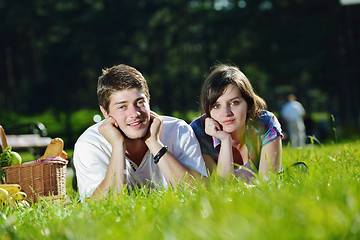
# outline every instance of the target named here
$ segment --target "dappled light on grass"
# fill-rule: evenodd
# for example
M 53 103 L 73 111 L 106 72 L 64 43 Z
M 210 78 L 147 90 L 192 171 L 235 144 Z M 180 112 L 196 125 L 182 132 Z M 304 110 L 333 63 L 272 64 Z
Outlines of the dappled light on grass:
M 66 205 L 59 202 L 39 202 L 29 208 L 21 209 L 2 208 L 3 216 L 0 220 L 0 239 L 14 239 L 124 239 L 357 239 L 360 235 L 360 142 L 339 145 L 312 146 L 301 149 L 285 148 L 283 156 L 284 173 L 277 175 L 271 175 L 266 179 L 259 178 L 256 184 L 246 183 L 236 178 L 222 179 L 218 177 L 212 177 L 206 182 L 196 182 L 194 186 L 185 185 L 175 188 L 155 190 L 144 188 L 118 194 L 113 193 L 105 200 L 90 200 L 80 203 L 76 193 L 68 191 L 69 201 Z M 304 161 L 308 167 L 307 171 L 290 166 L 297 161 Z

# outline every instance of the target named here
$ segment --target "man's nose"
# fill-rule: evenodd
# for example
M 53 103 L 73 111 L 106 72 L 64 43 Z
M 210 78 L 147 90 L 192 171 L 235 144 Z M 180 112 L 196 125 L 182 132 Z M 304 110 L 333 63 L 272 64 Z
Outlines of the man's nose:
M 140 114 L 140 108 L 136 105 L 132 105 L 129 110 L 130 110 L 130 115 L 133 116 L 139 116 Z

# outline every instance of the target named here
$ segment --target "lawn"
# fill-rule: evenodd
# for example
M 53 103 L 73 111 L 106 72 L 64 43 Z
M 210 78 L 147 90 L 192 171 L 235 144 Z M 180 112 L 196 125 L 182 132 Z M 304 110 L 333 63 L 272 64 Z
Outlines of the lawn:
M 13 209 L 3 206 L 0 216 L 0 239 L 360 239 L 360 140 L 338 144 L 312 145 L 302 149 L 284 147 L 283 154 L 284 174 L 272 176 L 268 179 L 259 179 L 258 184 L 250 185 L 235 179 L 224 180 L 212 177 L 208 183 L 196 183 L 194 187 L 182 186 L 176 189 L 149 191 L 144 189 L 122 194 L 114 194 L 106 200 L 89 200 L 80 204 L 77 195 L 71 188 L 71 178 L 68 179 L 68 202 L 39 202 L 28 208 L 20 209 Z M 308 171 L 304 172 L 290 166 L 296 161 L 304 161 L 308 166 Z

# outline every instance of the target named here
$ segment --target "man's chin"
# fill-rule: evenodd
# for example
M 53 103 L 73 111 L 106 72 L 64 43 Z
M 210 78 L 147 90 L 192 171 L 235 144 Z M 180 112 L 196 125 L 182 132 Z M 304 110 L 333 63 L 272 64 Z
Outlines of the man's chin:
M 126 129 L 126 131 L 121 131 L 123 135 L 126 140 L 135 140 L 144 138 L 146 136 L 148 129 L 148 127 L 142 127 L 144 128 L 136 129 Z
M 143 139 L 145 137 L 146 133 L 142 133 L 144 134 L 131 134 L 127 135 L 129 134 L 124 134 L 124 138 L 127 140 L 134 140 Z

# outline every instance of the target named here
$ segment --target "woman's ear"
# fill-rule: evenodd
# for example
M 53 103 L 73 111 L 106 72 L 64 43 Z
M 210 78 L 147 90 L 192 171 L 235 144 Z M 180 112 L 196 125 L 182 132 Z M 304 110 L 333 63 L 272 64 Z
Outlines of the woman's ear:
M 104 117 L 107 118 L 108 116 L 108 114 L 106 110 L 101 106 L 100 105 L 100 109 Z

